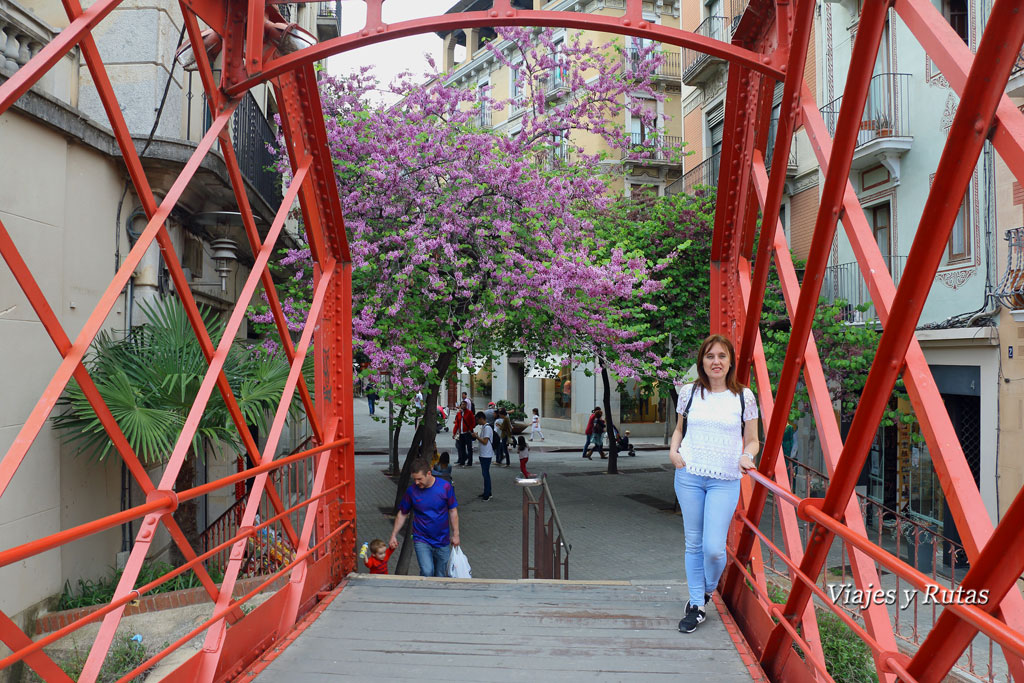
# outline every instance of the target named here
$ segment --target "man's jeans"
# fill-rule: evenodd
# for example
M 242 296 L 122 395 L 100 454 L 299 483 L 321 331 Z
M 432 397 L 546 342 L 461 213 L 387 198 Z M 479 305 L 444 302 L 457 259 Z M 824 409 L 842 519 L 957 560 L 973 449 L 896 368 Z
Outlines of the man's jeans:
M 426 577 L 448 577 L 448 571 L 447 567 L 452 546 L 446 545 L 440 548 L 434 547 L 423 541 L 414 541 L 414 549 L 420 568 L 420 575 Z
M 591 434 L 586 434 L 586 441 L 584 446 L 582 454 L 584 458 L 587 454 L 587 452 L 593 438 Z
M 489 471 L 492 459 L 484 457 L 479 457 L 479 459 L 484 486 L 483 497 L 488 498 L 492 495 L 491 490 L 491 480 Z
M 704 593 L 713 591 L 717 586 L 726 564 L 726 543 L 729 527 L 739 499 L 740 491 L 740 480 L 724 480 L 690 474 L 684 466 L 675 470 L 674 488 L 680 505 L 684 522 L 685 548 L 685 567 L 691 605 L 704 606 Z

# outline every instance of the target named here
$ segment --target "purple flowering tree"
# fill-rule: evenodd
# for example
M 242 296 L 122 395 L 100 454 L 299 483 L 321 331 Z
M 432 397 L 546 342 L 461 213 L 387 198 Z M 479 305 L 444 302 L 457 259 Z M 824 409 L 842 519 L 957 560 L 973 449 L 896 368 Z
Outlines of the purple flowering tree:
M 422 453 L 432 452 L 438 389 L 455 362 L 476 363 L 515 349 L 542 363 L 556 355 L 578 353 L 582 334 L 607 351 L 607 368 L 621 376 L 634 376 L 658 357 L 646 351 L 648 343 L 613 313 L 660 287 L 644 258 L 604 244 L 588 216 L 609 202 L 609 180 L 629 139 L 621 123 L 627 110 L 653 128 L 653 112 L 641 100 L 662 98 L 650 85 L 660 56 L 650 47 L 627 59 L 614 43 L 598 46 L 572 38 L 556 44 L 551 31 L 506 28 L 486 49 L 515 73 L 517 98 L 500 100 L 487 90 L 454 87 L 438 74 L 423 85 L 407 75 L 385 89 L 402 97 L 397 106 L 377 106 L 370 101 L 382 87 L 367 69 L 344 78 L 324 77 L 321 84 L 329 146 L 334 160 L 353 258 L 353 344 L 368 360 L 366 375 L 400 404 L 408 404 L 419 389 L 426 396 Z M 515 121 L 500 133 L 483 126 L 482 112 L 508 110 Z M 576 141 L 585 136 L 600 139 L 600 149 L 587 153 Z M 555 79 L 567 88 L 550 88 Z

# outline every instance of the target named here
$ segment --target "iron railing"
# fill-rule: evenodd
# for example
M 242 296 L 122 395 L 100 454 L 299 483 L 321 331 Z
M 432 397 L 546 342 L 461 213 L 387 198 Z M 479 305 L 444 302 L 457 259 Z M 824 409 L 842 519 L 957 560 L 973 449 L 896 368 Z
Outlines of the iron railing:
M 1007 241 L 1007 264 L 1002 278 L 992 295 L 1002 304 L 1011 310 L 1024 309 L 1024 227 L 1007 229 L 1005 237 Z
M 551 494 L 546 475 L 542 475 L 539 479 L 520 479 L 519 483 L 523 487 L 522 530 L 522 578 L 553 579 L 569 579 L 569 555 L 572 547 L 567 541 Z M 534 496 L 533 489 L 539 486 L 542 494 Z M 533 530 L 531 543 L 531 525 Z
M 943 535 L 936 526 L 916 517 L 899 512 L 857 491 L 856 499 L 864 521 L 868 539 L 924 574 L 936 583 L 955 591 L 970 567 L 964 546 L 960 541 Z M 923 642 L 937 617 L 936 605 L 923 605 L 919 599 L 904 610 L 906 590 L 914 587 L 896 575 L 877 567 L 883 584 L 880 590 L 894 590 L 899 599 L 898 604 L 890 606 L 889 612 L 894 634 L 913 651 Z M 786 456 L 785 461 L 792 493 L 799 498 L 819 498 L 824 496 L 829 482 L 827 475 L 799 460 Z M 984 681 L 1005 680 L 997 671 L 991 640 L 980 635 L 956 665 L 958 669 Z M 819 578 L 819 587 L 827 592 L 829 584 L 852 585 L 854 580 L 851 566 L 849 545 L 841 538 L 837 538 L 837 547 L 831 551 L 826 569 Z M 775 546 L 780 539 L 778 497 L 772 493 L 760 526 Z M 776 575 L 782 584 L 789 583 L 789 569 L 778 561 L 773 551 L 764 555 L 764 569 Z M 852 602 L 838 600 L 833 603 L 852 615 L 861 616 L 859 608 Z M 805 536 L 812 532 L 813 523 L 800 519 L 800 532 Z
M 749 3 L 749 0 L 732 0 L 730 4 L 730 13 L 732 18 L 731 25 L 731 34 L 734 34 L 737 28 L 741 18 Z
M 333 19 L 335 23 L 337 31 L 337 35 L 341 35 L 341 21 L 342 17 L 341 4 L 341 0 L 330 0 L 317 3 L 317 19 Z
M 681 75 L 681 54 L 676 52 L 662 51 L 655 53 L 660 57 L 659 62 L 655 69 L 654 76 L 665 79 L 679 79 Z M 623 58 L 625 68 L 630 71 L 635 71 L 638 65 L 642 60 L 641 56 L 642 50 L 635 48 L 629 48 L 624 51 Z
M 272 573 L 288 563 L 293 558 L 296 549 L 290 542 L 284 528 L 286 522 L 296 529 L 302 528 L 306 509 L 299 507 L 282 520 L 275 522 L 249 538 L 246 545 L 245 558 L 240 576 L 252 576 Z M 313 481 L 313 463 L 309 460 L 300 460 L 270 473 L 270 483 L 277 491 L 288 508 L 309 497 Z M 240 491 L 236 491 L 236 501 L 202 532 L 199 545 L 205 552 L 221 546 L 238 533 L 247 499 L 243 485 Z M 232 550 L 231 546 L 225 546 L 210 557 L 207 566 L 223 572 L 228 566 Z M 275 512 L 268 497 L 263 497 L 260 502 L 255 524 L 274 518 Z
M 269 206 L 277 206 L 282 200 L 280 176 L 273 168 L 276 161 L 275 155 L 269 151 L 268 146 L 276 146 L 276 136 L 273 128 L 251 93 L 247 93 L 232 116 L 229 130 L 241 171 L 246 180 L 253 185 L 259 195 Z M 201 137 L 210 127 L 212 120 L 205 93 L 194 72 L 188 72 L 188 88 L 185 93 L 187 112 L 185 138 L 194 141 Z
M 711 16 L 703 21 L 694 32 L 699 35 L 722 41 L 727 41 L 731 39 L 732 25 L 730 18 L 719 16 Z M 681 79 L 685 82 L 691 78 L 712 58 L 708 54 L 685 47 L 682 52 L 682 68 Z
M 694 194 L 698 186 L 717 187 L 720 166 L 720 153 L 716 153 L 697 166 L 687 172 L 680 178 L 665 188 L 665 194 L 670 195 L 683 193 L 688 194 Z
M 1019 73 L 1024 70 L 1024 48 L 1018 53 L 1016 61 L 1011 71 L 1011 75 L 1015 75 Z
M 850 262 L 827 267 L 824 274 L 821 295 L 827 301 L 845 300 L 846 304 L 843 315 L 847 321 L 861 323 L 878 319 L 867 285 L 861 273 L 858 262 Z M 883 257 L 895 284 L 898 285 L 906 262 L 906 256 L 889 255 Z M 862 305 L 867 305 L 866 310 L 859 310 Z
M 765 163 L 766 169 L 770 170 L 773 157 L 777 131 L 778 127 L 778 117 L 776 116 L 771 119 L 768 138 L 765 153 Z M 791 140 L 788 164 L 789 167 L 794 168 L 798 166 L 797 147 L 795 135 Z
M 484 105 L 478 110 L 476 117 L 476 124 L 479 128 L 488 129 L 492 127 L 492 111 L 488 106 Z
M 636 161 L 663 161 L 670 162 L 677 156 L 682 148 L 682 138 L 677 136 L 667 136 L 652 132 L 650 133 L 631 133 L 629 146 L 622 151 L 622 159 Z
M 872 76 L 857 139 L 858 148 L 879 138 L 894 137 L 906 137 L 911 136 L 909 92 L 909 84 L 910 74 L 898 73 L 883 73 Z M 820 111 L 830 135 L 834 137 L 842 100 L 841 96 L 821 107 Z

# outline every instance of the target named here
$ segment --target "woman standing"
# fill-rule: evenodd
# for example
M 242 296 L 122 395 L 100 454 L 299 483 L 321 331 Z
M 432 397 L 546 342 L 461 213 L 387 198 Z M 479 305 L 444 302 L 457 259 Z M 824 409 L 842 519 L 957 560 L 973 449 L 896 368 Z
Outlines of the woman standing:
M 753 459 L 759 450 L 757 402 L 753 392 L 737 382 L 735 371 L 735 352 L 732 343 L 723 335 L 711 335 L 702 343 L 698 356 L 698 380 L 680 390 L 677 406 L 678 420 L 671 444 L 670 457 L 675 467 L 675 491 L 683 515 L 685 532 L 685 565 L 689 594 L 685 617 L 679 622 L 679 631 L 692 633 L 705 619 L 705 607 L 725 568 L 727 533 L 740 495 L 740 480 L 746 471 L 755 467 Z

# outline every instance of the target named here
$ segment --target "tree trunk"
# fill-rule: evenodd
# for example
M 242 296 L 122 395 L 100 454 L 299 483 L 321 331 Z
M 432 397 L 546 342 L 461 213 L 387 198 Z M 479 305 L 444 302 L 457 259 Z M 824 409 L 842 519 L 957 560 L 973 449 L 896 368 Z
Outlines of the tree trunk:
M 425 403 L 422 419 L 422 424 L 425 428 L 423 432 L 420 454 L 424 457 L 432 457 L 436 440 L 437 425 L 436 410 L 440 387 L 455 356 L 453 351 L 444 351 L 438 358 L 434 367 L 435 375 L 438 379 L 436 383 L 429 385 L 427 394 L 424 399 Z
M 606 428 L 609 446 L 609 460 L 607 473 L 612 474 L 617 474 L 617 445 L 614 435 L 614 424 L 612 416 L 611 401 L 611 392 L 610 379 L 605 365 L 601 363 L 601 373 L 603 384 L 603 402 L 606 419 Z
M 199 532 L 197 520 L 198 504 L 198 499 L 191 499 L 180 503 L 173 516 L 192 548 L 196 550 L 197 554 L 201 554 L 204 550 L 199 547 Z M 192 488 L 195 484 L 196 470 L 196 455 L 194 447 L 190 446 L 175 480 L 174 490 L 180 493 Z M 179 566 L 185 562 L 185 558 L 177 544 L 172 544 L 170 558 L 173 566 Z
M 403 423 L 407 405 L 403 405 L 399 411 L 394 430 L 391 452 L 389 454 L 389 469 L 388 474 L 393 476 L 399 473 L 398 453 L 399 449 L 398 445 L 399 441 L 399 437 Z

